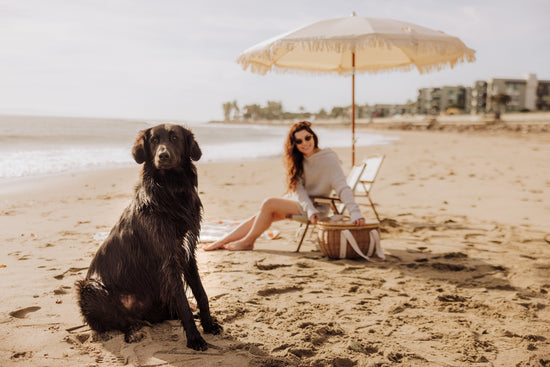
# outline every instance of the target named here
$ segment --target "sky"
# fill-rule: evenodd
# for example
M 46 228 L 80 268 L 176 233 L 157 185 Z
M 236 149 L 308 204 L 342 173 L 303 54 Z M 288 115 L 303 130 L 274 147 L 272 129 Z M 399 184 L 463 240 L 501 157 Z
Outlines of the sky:
M 272 73 L 262 76 L 243 69 L 235 60 L 242 51 L 266 39 L 323 19 L 349 16 L 353 12 L 362 17 L 388 18 L 410 22 L 457 36 L 469 47 L 476 50 L 476 62 L 459 64 L 455 68 L 424 74 L 414 71 L 356 75 L 356 104 L 401 103 L 416 99 L 419 88 L 457 85 L 472 86 L 475 81 L 493 78 L 522 78 L 529 73 L 535 73 L 538 79 L 550 80 L 550 0 L 390 0 L 378 1 L 356 0 L 248 0 L 0 0 L 0 114 L 72 116 L 177 120 L 195 122 L 223 119 L 222 103 L 236 100 L 239 107 L 251 104 L 266 105 L 267 101 L 281 102 L 285 111 L 297 112 L 302 108 L 311 112 L 351 104 L 351 78 L 340 76 L 318 76 Z

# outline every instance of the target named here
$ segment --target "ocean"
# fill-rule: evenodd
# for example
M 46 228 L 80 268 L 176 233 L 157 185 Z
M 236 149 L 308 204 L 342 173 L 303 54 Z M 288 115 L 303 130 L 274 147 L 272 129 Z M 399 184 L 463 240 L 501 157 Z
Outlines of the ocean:
M 135 165 L 131 152 L 135 137 L 139 131 L 165 121 L 81 118 L 21 116 L 0 116 L 0 182 L 16 178 L 40 176 L 69 172 L 103 168 L 124 167 Z M 240 161 L 267 158 L 281 155 L 288 126 L 270 126 L 249 124 L 191 123 L 171 121 L 187 127 L 193 131 L 203 153 L 202 162 Z M 349 128 L 324 128 L 315 126 L 315 130 L 319 137 L 321 147 L 350 147 L 351 133 Z M 396 138 L 379 134 L 356 132 L 357 146 L 381 145 L 392 143 Z

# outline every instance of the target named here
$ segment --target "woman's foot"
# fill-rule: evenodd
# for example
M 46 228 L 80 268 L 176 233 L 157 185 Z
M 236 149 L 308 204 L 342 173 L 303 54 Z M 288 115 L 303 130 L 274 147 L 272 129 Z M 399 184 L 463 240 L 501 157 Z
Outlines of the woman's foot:
M 227 242 L 220 240 L 219 240 L 207 245 L 206 244 L 203 248 L 203 250 L 208 251 L 210 251 L 222 248 L 223 247 L 227 244 Z
M 231 251 L 248 251 L 253 250 L 254 244 L 254 242 L 250 243 L 244 240 L 241 240 L 237 241 L 231 242 L 222 246 L 224 248 Z

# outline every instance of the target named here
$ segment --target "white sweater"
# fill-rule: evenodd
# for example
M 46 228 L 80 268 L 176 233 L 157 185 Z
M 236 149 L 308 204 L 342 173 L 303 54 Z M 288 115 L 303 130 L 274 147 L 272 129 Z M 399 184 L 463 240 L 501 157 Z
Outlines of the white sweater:
M 303 167 L 304 169 L 303 177 L 299 181 L 296 188 L 297 200 L 309 218 L 314 214 L 319 213 L 311 201 L 310 196 L 329 196 L 333 190 L 343 203 L 345 203 L 352 222 L 362 217 L 360 210 L 354 199 L 353 193 L 346 181 L 346 177 L 343 172 L 338 158 L 336 154 L 333 150 L 327 148 L 319 151 L 313 154 L 309 157 L 304 157 Z

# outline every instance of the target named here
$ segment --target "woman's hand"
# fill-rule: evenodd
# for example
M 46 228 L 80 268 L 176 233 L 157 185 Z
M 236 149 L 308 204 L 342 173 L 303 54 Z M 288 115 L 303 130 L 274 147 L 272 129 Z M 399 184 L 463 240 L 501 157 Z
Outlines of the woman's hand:
M 360 218 L 356 220 L 355 219 L 354 224 L 356 226 L 361 226 L 365 224 L 365 220 L 364 218 Z
M 316 213 L 312 215 L 311 215 L 309 219 L 310 222 L 315 225 L 319 220 L 319 215 L 320 214 Z

